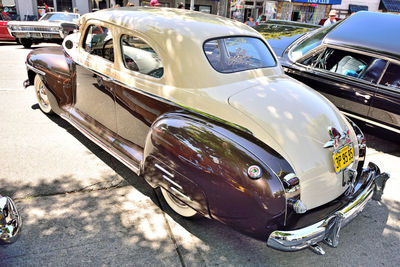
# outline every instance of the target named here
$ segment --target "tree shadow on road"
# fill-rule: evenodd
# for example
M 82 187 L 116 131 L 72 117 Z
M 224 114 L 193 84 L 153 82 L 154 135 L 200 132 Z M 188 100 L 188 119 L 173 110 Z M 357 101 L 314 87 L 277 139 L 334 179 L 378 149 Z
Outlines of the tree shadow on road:
M 400 233 L 397 225 L 388 227 L 387 222 L 389 215 L 399 218 L 400 206 L 398 202 L 385 202 L 386 205 L 368 204 L 365 213 L 357 218 L 341 232 L 341 244 L 335 249 L 324 246 L 328 254 L 322 258 L 307 250 L 294 253 L 286 253 L 268 249 L 265 243 L 242 235 L 215 221 L 206 219 L 188 220 L 177 215 L 169 208 L 158 192 L 152 189 L 143 178 L 139 177 L 118 161 L 114 159 L 60 117 L 48 115 L 48 118 L 71 134 L 92 153 L 110 167 L 125 180 L 126 184 L 117 183 L 112 189 L 101 186 L 93 187 L 85 187 L 76 177 L 64 176 L 49 180 L 44 172 L 43 179 L 36 183 L 16 184 L 3 181 L 2 188 L 11 195 L 18 191 L 22 191 L 26 198 L 17 199 L 17 206 L 21 208 L 24 224 L 19 241 L 11 246 L 0 247 L 0 265 L 28 265 L 32 264 L 59 265 L 162 265 L 175 266 L 181 264 L 177 252 L 178 250 L 186 266 L 199 265 L 286 265 L 290 266 L 316 264 L 336 264 L 338 258 L 357 257 L 357 264 L 388 263 L 393 252 L 389 249 L 398 247 L 400 243 L 396 236 Z M 373 255 L 363 243 L 364 238 L 372 239 L 376 247 Z M 78 192 L 66 192 L 61 189 L 67 184 L 74 184 L 76 188 L 83 188 Z M 108 175 L 101 177 L 106 181 L 112 181 L 115 177 Z M 43 187 L 49 193 L 43 195 Z M 175 239 L 178 249 L 174 245 Z

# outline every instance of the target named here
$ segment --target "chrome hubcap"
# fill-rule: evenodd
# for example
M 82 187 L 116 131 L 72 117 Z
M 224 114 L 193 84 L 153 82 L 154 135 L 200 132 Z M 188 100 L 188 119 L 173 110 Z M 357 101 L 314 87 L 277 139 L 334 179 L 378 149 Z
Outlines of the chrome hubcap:
M 44 88 L 44 86 L 45 85 L 41 84 L 38 89 L 37 92 L 39 98 L 41 103 L 44 107 L 47 107 L 49 104 L 48 98 Z

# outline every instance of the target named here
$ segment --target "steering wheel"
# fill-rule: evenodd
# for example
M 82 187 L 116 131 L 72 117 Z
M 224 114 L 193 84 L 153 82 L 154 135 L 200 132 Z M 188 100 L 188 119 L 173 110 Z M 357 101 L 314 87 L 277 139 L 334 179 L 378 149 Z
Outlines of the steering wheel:
M 110 40 L 105 41 L 102 47 L 102 57 L 111 61 L 114 62 L 114 56 L 113 43 L 113 39 L 108 39 Z M 112 46 L 110 47 L 106 47 L 110 45 Z

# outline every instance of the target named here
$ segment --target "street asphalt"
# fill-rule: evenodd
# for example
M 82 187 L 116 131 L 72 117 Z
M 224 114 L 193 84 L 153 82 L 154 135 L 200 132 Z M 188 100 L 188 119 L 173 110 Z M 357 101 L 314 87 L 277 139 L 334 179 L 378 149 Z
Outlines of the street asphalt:
M 169 209 L 158 191 L 151 188 L 146 182 L 85 137 L 65 121 L 56 116 L 45 116 L 36 103 L 33 87 L 23 89 L 22 83 L 27 77 L 24 64 L 26 56 L 30 50 L 16 44 L 0 42 L 0 149 L 1 153 L 0 168 L 0 193 L 13 198 L 23 218 L 23 226 L 18 242 L 0 248 L 0 266 L 398 266 L 400 259 L 400 142 L 388 141 L 383 134 L 367 135 L 369 142 L 367 160 L 377 163 L 383 171 L 391 174 L 382 202 L 370 201 L 363 212 L 340 232 L 340 244 L 336 249 L 323 244 L 326 254 L 320 257 L 308 249 L 292 253 L 281 252 L 268 248 L 265 243 L 245 236 L 216 221 L 205 219 L 187 220 L 176 215 Z M 35 48 L 49 45 L 36 45 Z

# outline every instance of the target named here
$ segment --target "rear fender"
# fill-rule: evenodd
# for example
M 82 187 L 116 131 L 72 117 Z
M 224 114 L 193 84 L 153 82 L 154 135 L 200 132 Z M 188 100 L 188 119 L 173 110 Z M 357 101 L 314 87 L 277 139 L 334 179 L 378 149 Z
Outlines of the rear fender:
M 154 122 L 148 135 L 144 152 L 144 159 L 141 168 L 147 182 L 154 187 L 161 186 L 173 193 L 176 197 L 204 215 L 211 217 L 231 226 L 239 231 L 260 239 L 265 239 L 266 235 L 276 229 L 277 225 L 283 225 L 286 211 L 286 201 L 282 183 L 273 170 L 265 161 L 270 161 L 274 167 L 283 170 L 290 167 L 284 159 L 273 153 L 253 140 L 247 140 L 251 135 L 205 117 L 181 112 L 165 114 Z M 253 181 L 247 174 L 248 168 L 253 165 L 258 165 L 262 171 L 262 177 Z M 171 188 L 179 189 L 180 193 L 175 193 Z M 251 153 L 248 149 L 253 149 Z

